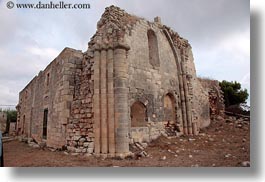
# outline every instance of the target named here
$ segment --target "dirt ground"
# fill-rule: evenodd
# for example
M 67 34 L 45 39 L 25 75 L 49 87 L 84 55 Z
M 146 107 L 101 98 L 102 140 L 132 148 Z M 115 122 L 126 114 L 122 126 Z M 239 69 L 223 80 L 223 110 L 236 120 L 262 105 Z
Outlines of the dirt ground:
M 94 166 L 117 167 L 151 166 L 164 167 L 209 167 L 232 166 L 249 166 L 250 156 L 250 126 L 249 121 L 245 121 L 242 119 L 236 120 L 230 117 L 228 119 L 212 121 L 211 125 L 207 128 L 201 131 L 198 136 L 185 136 L 174 138 L 161 137 L 155 141 L 151 142 L 144 150 L 148 156 L 144 157 L 139 157 L 123 159 L 107 159 L 97 158 L 93 155 L 89 156 L 74 156 L 63 151 L 52 151 L 47 148 L 41 149 L 28 146 L 28 144 L 16 140 L 4 142 L 4 165 L 11 167 L 39 167 L 44 166 L 57 167 Z

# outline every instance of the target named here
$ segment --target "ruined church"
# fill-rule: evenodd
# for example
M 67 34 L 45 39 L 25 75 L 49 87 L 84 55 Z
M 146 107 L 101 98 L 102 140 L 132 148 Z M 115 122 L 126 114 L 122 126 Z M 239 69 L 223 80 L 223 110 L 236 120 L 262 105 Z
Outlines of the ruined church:
M 106 8 L 101 18 L 97 24 L 97 31 L 91 39 L 85 52 L 80 51 L 69 48 L 65 48 L 44 70 L 39 72 L 19 94 L 19 102 L 17 106 L 18 116 L 16 131 L 18 135 L 23 137 L 32 138 L 39 143 L 45 142 L 48 147 L 59 148 L 65 148 L 72 153 L 92 153 L 96 155 L 111 156 L 125 156 L 130 154 L 129 145 L 134 142 L 149 142 L 162 135 L 197 135 L 201 128 L 208 126 L 213 115 L 222 114 L 222 95 L 217 81 L 201 79 L 197 78 L 191 46 L 186 39 L 182 38 L 174 31 L 162 23 L 159 17 L 154 18 L 153 23 L 144 19 L 127 13 L 118 7 L 111 6 Z

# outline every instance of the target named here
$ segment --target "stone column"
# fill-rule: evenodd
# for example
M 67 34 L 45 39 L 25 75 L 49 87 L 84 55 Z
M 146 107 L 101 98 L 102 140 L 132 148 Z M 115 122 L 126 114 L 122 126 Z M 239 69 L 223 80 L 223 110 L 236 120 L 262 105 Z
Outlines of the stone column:
M 96 49 L 94 53 L 94 66 L 93 64 L 94 70 L 94 89 L 93 102 L 94 120 L 94 125 L 95 139 L 94 143 L 95 149 L 95 154 L 100 154 L 101 150 L 100 143 L 100 122 L 100 54 L 99 50 Z
M 100 100 L 101 120 L 101 125 L 100 123 L 101 129 L 101 153 L 103 154 L 107 154 L 108 152 L 108 142 L 107 119 L 107 69 L 106 50 L 104 49 L 101 50 L 100 59 L 100 92 L 101 90 L 100 96 Z
M 115 133 L 114 114 L 114 87 L 113 75 L 114 77 L 113 68 L 113 49 L 111 48 L 109 48 L 107 52 L 107 89 L 108 91 L 107 95 L 108 101 L 108 110 L 107 114 L 108 124 L 108 135 L 109 143 L 108 141 L 109 147 L 109 152 L 112 157 L 115 153 Z
M 116 155 L 121 156 L 123 156 L 129 153 L 129 140 L 128 136 L 129 130 L 129 122 L 128 99 L 128 63 L 126 59 L 126 51 L 129 50 L 129 47 L 125 45 L 117 44 L 114 48 L 114 103 L 115 115 L 115 119 L 116 147 Z
M 184 134 L 188 134 L 188 125 L 186 111 L 186 102 L 184 89 L 183 80 L 183 74 L 181 71 L 179 79 L 180 84 L 180 88 L 181 104 L 182 112 L 183 128 L 183 132 Z
M 170 44 L 171 48 L 173 52 L 177 67 L 179 84 L 180 97 L 181 103 L 181 109 L 183 128 L 183 132 L 184 134 L 188 134 L 188 126 L 187 128 L 188 123 L 187 118 L 186 105 L 186 101 L 184 88 L 183 77 L 184 79 L 183 75 L 184 73 L 181 67 L 181 59 L 179 55 L 180 54 L 177 50 L 167 29 L 165 28 L 164 27 L 163 31 L 165 34 Z
M 184 134 L 188 134 L 188 119 L 187 115 L 186 98 L 187 100 L 185 89 L 185 80 L 184 82 L 185 76 L 184 71 L 182 65 L 181 54 L 182 53 L 178 51 L 174 51 L 176 52 L 177 60 L 176 59 L 177 64 L 177 68 L 179 72 L 178 76 L 179 80 L 180 95 L 181 103 L 182 114 L 183 126 L 183 132 Z
M 181 65 L 183 80 L 184 95 L 185 97 L 186 111 L 187 121 L 188 133 L 186 134 L 193 134 L 192 130 L 191 113 L 189 97 L 187 83 L 186 74 L 184 66 L 184 61 L 185 59 L 183 53 L 184 55 L 184 51 L 182 51 L 181 60 Z
M 194 135 L 198 135 L 199 133 L 197 125 L 197 122 L 193 122 L 192 125 L 193 133 Z

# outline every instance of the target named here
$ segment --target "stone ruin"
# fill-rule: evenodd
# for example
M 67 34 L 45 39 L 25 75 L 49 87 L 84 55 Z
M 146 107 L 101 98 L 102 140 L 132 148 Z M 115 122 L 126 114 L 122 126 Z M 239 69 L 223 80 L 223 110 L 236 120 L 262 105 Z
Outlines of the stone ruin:
M 217 118 L 219 117 L 224 118 L 225 114 L 225 107 L 223 93 L 219 84 L 219 81 L 215 80 L 198 78 L 204 88 L 206 88 L 207 91 L 209 95 L 209 100 L 210 114 L 211 120 L 219 119 Z
M 210 123 L 210 117 L 211 113 L 215 115 L 222 112 L 216 105 L 216 101 L 222 102 L 220 88 L 213 84 L 207 84 L 207 82 L 197 78 L 191 45 L 170 28 L 162 24 L 161 19 L 157 17 L 151 22 L 130 14 L 115 6 L 111 6 L 106 8 L 101 18 L 97 24 L 97 31 L 88 44 L 87 52 L 83 52 L 66 47 L 62 52 L 21 91 L 19 95 L 17 129 L 17 135 L 32 138 L 38 143 L 45 142 L 48 147 L 63 148 L 74 153 L 86 153 L 104 156 L 125 156 L 130 154 L 129 145 L 135 142 L 149 142 L 162 135 L 197 135 L 202 127 L 207 127 Z

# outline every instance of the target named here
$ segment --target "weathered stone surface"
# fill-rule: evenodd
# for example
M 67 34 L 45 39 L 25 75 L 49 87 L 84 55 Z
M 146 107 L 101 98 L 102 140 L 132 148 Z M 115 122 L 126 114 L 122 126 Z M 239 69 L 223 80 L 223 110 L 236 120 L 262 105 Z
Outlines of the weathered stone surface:
M 216 80 L 205 79 L 199 78 L 199 80 L 203 86 L 207 91 L 209 95 L 208 97 L 209 97 L 210 112 L 210 116 L 213 120 L 214 119 L 222 120 L 224 116 L 225 107 L 224 102 L 223 93 L 219 85 L 219 82 Z

